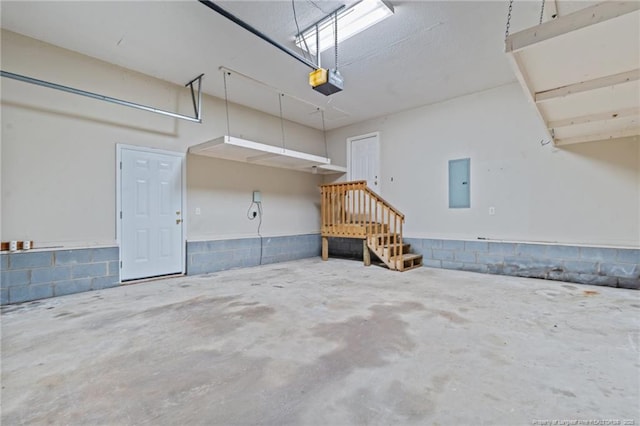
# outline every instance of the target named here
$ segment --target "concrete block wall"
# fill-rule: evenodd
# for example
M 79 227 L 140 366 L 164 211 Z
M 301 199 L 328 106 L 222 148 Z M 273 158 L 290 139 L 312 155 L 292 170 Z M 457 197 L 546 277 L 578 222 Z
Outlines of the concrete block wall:
M 506 242 L 423 239 L 407 238 L 403 241 L 411 244 L 414 252 L 423 254 L 423 266 L 495 274 L 558 280 L 576 283 L 635 289 L 640 289 L 640 249 L 632 249 L 601 247 L 590 247 L 563 245 L 515 243 Z
M 337 257 L 363 260 L 363 240 L 350 238 L 329 238 L 329 255 L 332 257 Z
M 119 282 L 119 249 L 115 247 L 100 248 L 42 251 L 31 251 L 0 254 L 1 265 L 1 283 L 0 287 L 1 304 L 16 303 L 57 296 L 117 286 Z
M 194 275 L 213 272 L 235 268 L 247 267 L 319 256 L 321 249 L 321 240 L 319 234 L 300 235 L 277 237 L 268 237 L 262 238 L 262 260 L 261 256 L 261 238 L 252 238 L 191 242 L 187 242 L 187 275 Z

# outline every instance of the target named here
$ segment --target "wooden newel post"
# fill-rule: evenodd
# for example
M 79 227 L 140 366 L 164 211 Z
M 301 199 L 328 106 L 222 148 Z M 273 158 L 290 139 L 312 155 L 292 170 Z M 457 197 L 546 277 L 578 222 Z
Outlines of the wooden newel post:
M 326 237 L 322 237 L 322 253 L 321 251 L 323 261 L 327 261 L 328 259 L 328 238 Z
M 363 239 L 363 261 L 365 266 L 370 266 L 371 264 L 371 258 L 369 250 L 366 239 Z

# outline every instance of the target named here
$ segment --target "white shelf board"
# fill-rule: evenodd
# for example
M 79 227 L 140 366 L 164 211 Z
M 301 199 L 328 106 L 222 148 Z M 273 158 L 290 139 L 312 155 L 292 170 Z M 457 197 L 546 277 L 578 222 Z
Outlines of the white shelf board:
M 640 92 L 638 88 L 640 72 L 640 2 L 604 2 L 525 30 L 510 35 L 506 41 L 506 50 L 518 79 L 551 137 L 559 144 L 575 143 L 637 135 L 640 127 Z M 561 129 L 553 127 L 558 123 L 562 123 Z M 619 115 L 624 115 L 624 119 L 613 119 Z
M 344 174 L 348 171 L 346 167 L 335 165 L 329 164 L 327 165 L 321 165 L 317 166 L 318 171 L 316 172 L 319 174 L 329 175 L 330 174 Z
M 273 167 L 291 169 L 310 173 L 314 173 L 314 166 L 318 174 L 337 173 L 340 166 L 332 166 L 329 158 L 319 156 L 235 137 L 227 135 L 190 147 L 188 152 L 192 154 L 212 157 Z

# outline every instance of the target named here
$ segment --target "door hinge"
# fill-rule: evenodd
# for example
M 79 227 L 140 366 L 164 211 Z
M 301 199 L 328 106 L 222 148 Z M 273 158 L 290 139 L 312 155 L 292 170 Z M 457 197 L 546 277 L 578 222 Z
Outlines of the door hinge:
M 120 211 L 120 219 L 124 218 L 123 217 L 122 211 Z
M 122 268 L 122 261 L 120 261 L 120 268 Z
M 122 162 L 119 163 L 120 170 L 122 170 Z

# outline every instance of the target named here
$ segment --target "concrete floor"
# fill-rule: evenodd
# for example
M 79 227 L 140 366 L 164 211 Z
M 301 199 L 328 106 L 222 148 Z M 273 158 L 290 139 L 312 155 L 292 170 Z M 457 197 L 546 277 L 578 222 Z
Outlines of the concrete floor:
M 182 277 L 4 307 L 2 317 L 2 424 L 144 424 L 269 425 L 531 424 L 547 420 L 633 420 L 640 425 L 639 402 L 640 292 L 628 290 L 423 268 L 400 274 L 354 261 L 310 259 L 195 277 Z

